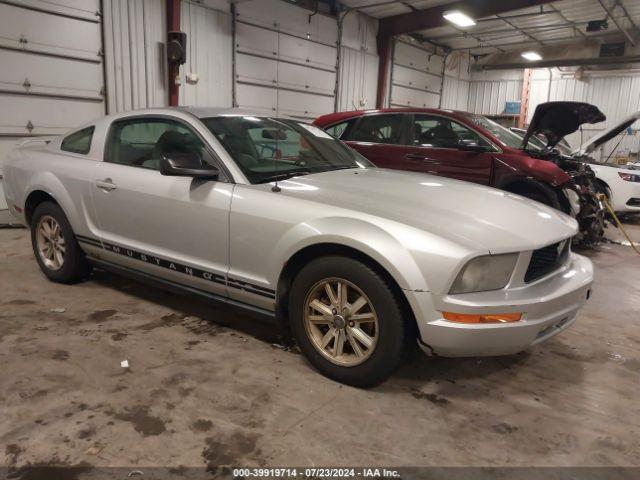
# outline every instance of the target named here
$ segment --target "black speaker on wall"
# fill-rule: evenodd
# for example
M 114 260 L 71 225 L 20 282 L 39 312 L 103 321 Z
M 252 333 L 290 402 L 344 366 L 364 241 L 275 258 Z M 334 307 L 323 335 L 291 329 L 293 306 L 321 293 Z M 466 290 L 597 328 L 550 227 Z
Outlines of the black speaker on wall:
M 167 54 L 169 63 L 172 64 L 183 65 L 186 61 L 186 45 L 187 37 L 185 32 L 179 31 L 169 31 L 167 35 Z

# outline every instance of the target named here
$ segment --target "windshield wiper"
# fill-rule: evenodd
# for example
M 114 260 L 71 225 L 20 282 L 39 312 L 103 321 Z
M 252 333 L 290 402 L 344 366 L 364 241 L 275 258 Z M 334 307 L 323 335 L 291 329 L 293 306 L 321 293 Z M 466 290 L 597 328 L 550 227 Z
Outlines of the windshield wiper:
M 273 181 L 284 180 L 298 176 L 308 175 L 311 172 L 308 170 L 297 170 L 273 175 L 260 179 L 259 183 L 267 183 Z

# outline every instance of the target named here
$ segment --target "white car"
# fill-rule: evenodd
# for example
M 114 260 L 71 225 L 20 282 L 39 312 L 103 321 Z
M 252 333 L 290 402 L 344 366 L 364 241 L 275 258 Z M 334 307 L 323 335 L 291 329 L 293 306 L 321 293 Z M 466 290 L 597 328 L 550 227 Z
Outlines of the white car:
M 608 142 L 613 140 L 620 134 L 624 132 L 640 118 L 640 112 L 636 112 L 615 126 L 593 137 L 580 148 L 572 154 L 577 157 L 583 157 L 583 161 L 587 162 L 594 171 L 603 191 L 607 196 L 612 207 L 616 212 L 629 213 L 640 212 L 640 171 L 633 165 L 618 165 L 598 162 L 589 156 Z
M 408 341 L 417 341 L 428 354 L 459 356 L 512 354 L 544 341 L 570 326 L 590 293 L 594 273 L 589 259 L 571 252 L 571 237 L 577 233 L 577 221 L 555 209 L 510 193 L 470 183 L 423 174 L 378 169 L 353 150 L 316 127 L 299 121 L 220 109 L 157 109 L 117 114 L 95 121 L 59 138 L 29 141 L 11 153 L 4 167 L 7 202 L 16 219 L 30 227 L 34 254 L 44 274 L 53 281 L 70 282 L 85 278 L 95 266 L 276 318 L 293 336 L 311 363 L 327 376 L 352 385 L 369 386 L 384 380 L 400 363 Z

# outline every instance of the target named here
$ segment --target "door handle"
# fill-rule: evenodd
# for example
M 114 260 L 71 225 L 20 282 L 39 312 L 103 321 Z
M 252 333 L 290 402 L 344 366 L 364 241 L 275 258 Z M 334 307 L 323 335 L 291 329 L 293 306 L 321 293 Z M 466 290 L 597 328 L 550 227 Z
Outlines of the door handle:
M 410 153 L 405 155 L 405 158 L 409 160 L 421 161 L 422 162 L 432 164 L 438 164 L 442 163 L 440 161 L 429 158 L 422 154 L 416 153 Z
M 106 178 L 106 179 L 96 181 L 95 184 L 98 188 L 106 192 L 109 192 L 117 188 L 116 186 L 110 178 Z

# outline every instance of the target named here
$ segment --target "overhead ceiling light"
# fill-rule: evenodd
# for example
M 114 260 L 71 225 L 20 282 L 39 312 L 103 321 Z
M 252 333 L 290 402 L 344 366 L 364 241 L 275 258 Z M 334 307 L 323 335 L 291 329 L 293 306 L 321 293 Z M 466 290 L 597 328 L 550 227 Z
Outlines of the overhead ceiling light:
M 443 13 L 443 17 L 450 22 L 458 26 L 463 27 L 467 27 L 471 26 L 476 25 L 476 23 L 473 18 L 462 12 L 458 10 L 450 10 L 452 11 L 447 11 Z
M 522 57 L 529 61 L 537 61 L 542 60 L 542 56 L 538 53 L 533 51 L 522 52 L 521 55 Z

